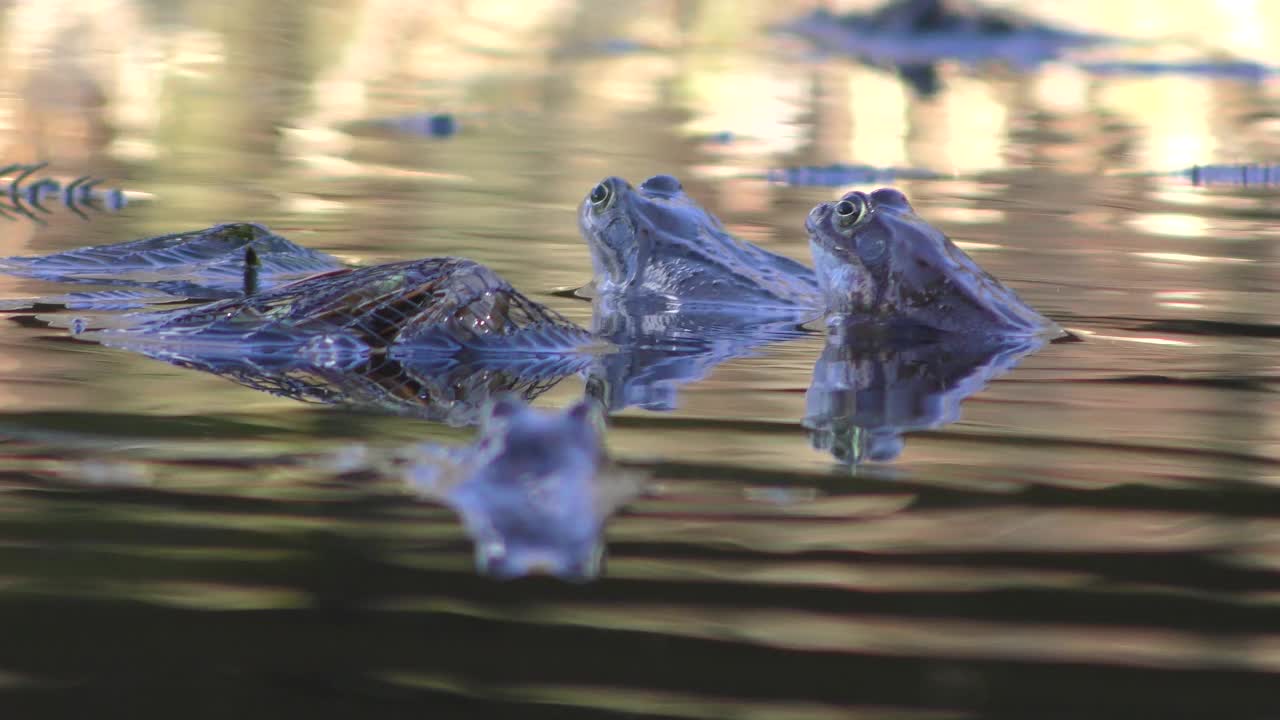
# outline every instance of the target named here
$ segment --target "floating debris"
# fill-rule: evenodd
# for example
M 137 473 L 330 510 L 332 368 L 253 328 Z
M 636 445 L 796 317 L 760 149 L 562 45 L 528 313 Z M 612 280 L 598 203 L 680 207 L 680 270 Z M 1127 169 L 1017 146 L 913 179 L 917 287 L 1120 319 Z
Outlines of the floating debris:
M 937 179 L 945 176 L 929 170 L 912 168 L 879 168 L 868 165 L 852 164 L 833 164 L 825 166 L 807 166 L 770 170 L 766 175 L 766 179 L 774 183 L 798 186 L 838 187 L 847 185 L 892 183 L 898 180 L 921 179 Z
M 1199 61 L 1152 61 L 1083 63 L 1080 67 L 1088 72 L 1099 75 L 1143 75 L 1147 76 L 1170 75 L 1178 75 L 1223 78 L 1252 81 L 1261 81 L 1275 74 L 1277 70 L 1262 64 L 1243 60 L 1201 60 Z
M 1280 164 L 1228 164 L 1226 165 L 1198 165 L 1174 174 L 1175 176 L 1184 177 L 1194 186 L 1213 186 L 1218 185 L 1248 187 L 1280 187 Z
M 100 190 L 96 187 L 104 181 L 90 176 L 80 176 L 63 185 L 58 179 L 46 178 L 26 183 L 34 174 L 46 167 L 49 163 L 11 164 L 0 168 L 0 178 L 13 175 L 6 186 L 0 186 L 0 217 L 9 220 L 24 218 L 43 224 L 43 220 L 38 213 L 49 215 L 54 211 L 45 204 L 53 199 L 85 220 L 90 220 L 85 210 L 114 213 L 121 211 L 128 203 L 127 195 L 118 188 Z
M 365 120 L 352 123 L 351 129 L 357 131 L 364 130 L 378 133 L 388 131 L 430 138 L 450 138 L 460 131 L 460 123 L 454 115 L 445 113 L 415 113 L 395 117 Z

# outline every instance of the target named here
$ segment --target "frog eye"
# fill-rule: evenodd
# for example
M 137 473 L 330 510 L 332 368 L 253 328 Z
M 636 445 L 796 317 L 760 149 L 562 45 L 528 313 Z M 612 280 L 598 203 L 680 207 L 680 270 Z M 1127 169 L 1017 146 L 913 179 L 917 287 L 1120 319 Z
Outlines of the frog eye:
M 838 202 L 834 207 L 834 213 L 837 225 L 843 228 L 847 228 L 858 222 L 865 215 L 867 208 L 866 202 L 859 195 L 853 195 Z
M 594 187 L 589 197 L 591 204 L 597 209 L 601 209 L 607 206 L 612 198 L 612 190 L 606 183 L 600 183 Z

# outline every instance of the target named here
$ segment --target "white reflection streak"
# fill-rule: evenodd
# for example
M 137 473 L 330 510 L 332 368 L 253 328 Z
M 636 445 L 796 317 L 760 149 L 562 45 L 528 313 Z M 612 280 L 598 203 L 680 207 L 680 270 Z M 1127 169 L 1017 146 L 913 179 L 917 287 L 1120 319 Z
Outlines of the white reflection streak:
M 1072 330 L 1078 334 L 1086 334 L 1093 338 L 1162 346 L 1177 347 L 1199 347 L 1198 343 L 1191 342 L 1166 338 L 1154 338 L 1107 335 L 1095 333 L 1082 333 L 1076 330 Z
M 1148 259 L 1177 263 L 1217 263 L 1221 264 L 1234 263 L 1253 263 L 1253 259 L 1218 256 L 1206 256 L 1183 253 L 1163 252 L 1135 252 L 1131 255 Z
M 1128 221 L 1130 225 L 1149 234 L 1179 237 L 1202 237 L 1208 235 L 1209 225 L 1205 219 L 1194 215 L 1175 213 L 1149 213 L 1134 216 Z

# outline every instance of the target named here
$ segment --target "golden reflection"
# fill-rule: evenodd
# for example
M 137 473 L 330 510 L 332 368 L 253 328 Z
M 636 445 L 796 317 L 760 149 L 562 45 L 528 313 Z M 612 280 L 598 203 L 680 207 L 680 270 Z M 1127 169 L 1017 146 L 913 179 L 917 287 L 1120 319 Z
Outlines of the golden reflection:
M 1259 542 L 1280 538 L 1280 522 L 1260 519 L 1246 520 L 1241 525 L 1223 524 L 1210 515 L 1145 511 L 1114 512 L 1095 509 L 1038 509 L 1012 506 L 982 510 L 913 512 L 863 519 L 857 523 L 807 524 L 803 527 L 746 519 L 689 519 L 674 527 L 655 518 L 620 518 L 610 529 L 611 540 L 639 541 L 661 534 L 666 541 L 752 549 L 772 553 L 794 553 L 827 550 L 882 552 L 907 555 L 914 552 L 1011 551 L 1083 551 L 1136 552 L 1147 550 L 1207 550 L 1235 543 L 1238 532 L 1247 532 Z
M 1148 213 L 1133 215 L 1128 221 L 1129 225 L 1141 231 L 1154 235 L 1177 237 L 1202 237 L 1208 235 L 1211 227 L 1206 218 L 1188 214 L 1178 213 Z
M 1141 145 L 1137 153 L 1138 167 L 1153 170 L 1176 170 L 1203 163 L 1205 158 L 1217 158 L 1217 143 L 1210 129 L 1208 113 L 1204 111 L 1215 103 L 1206 84 L 1190 79 L 1166 77 L 1114 81 L 1099 93 L 1098 103 L 1108 111 L 1116 113 L 1143 128 Z
M 918 149 L 917 164 L 942 172 L 968 174 L 1005 167 L 1004 149 L 1006 141 L 1008 109 L 990 84 L 974 78 L 957 78 L 942 99 L 937 116 L 946 126 L 937 145 L 923 146 Z
M 1250 263 L 1255 261 L 1247 258 L 1196 255 L 1187 253 L 1165 252 L 1136 252 L 1131 254 L 1137 257 L 1171 263 L 1188 263 L 1192 264 L 1209 263 L 1222 263 L 1226 264 L 1243 263 Z
M 884 72 L 860 68 L 849 73 L 847 92 L 852 129 L 849 146 L 844 157 L 835 160 L 847 160 L 879 167 L 908 167 L 918 162 L 926 166 L 927 159 L 908 157 L 907 138 L 911 128 L 908 122 L 908 90 L 900 80 Z
M 711 134 L 727 132 L 750 139 L 750 152 L 758 158 L 768 153 L 787 154 L 798 149 L 804 131 L 800 116 L 808 85 L 803 76 L 780 71 L 775 64 L 761 61 L 760 57 L 694 55 L 676 76 L 681 100 L 694 115 L 684 127 L 694 134 Z M 759 160 L 751 157 L 757 170 Z
M 683 581 L 706 582 L 747 582 L 766 585 L 840 588 L 861 592 L 975 592 L 1025 588 L 1080 589 L 1098 582 L 1098 577 L 1089 573 L 1068 571 L 1003 568 L 948 568 L 906 563 L 865 565 L 830 563 L 768 558 L 757 561 L 714 561 L 705 559 L 691 560 L 676 558 L 648 557 L 610 563 L 610 577 L 655 580 L 677 578 Z
M 133 599 L 155 604 L 192 609 L 231 611 L 258 610 L 307 607 L 309 603 L 308 593 L 289 588 L 275 588 L 255 586 L 238 586 L 222 584 L 181 581 L 149 581 L 138 583 L 105 583 L 97 589 L 103 596 Z
M 953 243 L 958 247 L 965 250 L 998 250 L 1005 249 L 1005 246 L 999 244 L 969 241 L 965 241 L 953 240 Z
M 1033 95 L 1038 106 L 1049 112 L 1066 115 L 1089 112 L 1091 103 L 1090 93 L 1091 83 L 1087 74 L 1077 68 L 1060 63 L 1051 63 L 1033 78 Z
M 1090 333 L 1091 337 L 1099 339 L 1142 344 L 1163 346 L 1170 347 L 1195 347 L 1200 344 L 1192 342 L 1167 338 L 1142 337 L 1113 335 L 1098 333 Z
M 877 706 L 863 709 L 846 704 L 830 705 L 814 702 L 766 700 L 743 698 L 715 698 L 696 694 L 626 687 L 611 687 L 596 685 L 534 684 L 510 684 L 485 691 L 464 678 L 447 675 L 406 672 L 378 673 L 387 681 L 404 687 L 442 691 L 464 696 L 486 697 L 497 691 L 509 702 L 519 701 L 545 705 L 598 709 L 606 712 L 679 718 L 719 720 L 726 717 L 744 720 L 878 720 L 888 717 L 898 720 L 957 720 L 970 717 L 967 712 Z
M 900 656 L 924 653 L 932 657 L 997 658 L 1013 660 L 1048 660 L 1166 668 L 1191 668 L 1213 663 L 1268 672 L 1280 672 L 1280 654 L 1271 651 L 1272 638 L 1258 638 L 1259 642 L 1225 647 L 1206 641 L 1197 633 L 1138 627 L 1102 627 L 1081 625 L 997 623 L 967 620 L 904 619 L 891 616 L 810 613 L 791 610 L 709 608 L 694 606 L 618 606 L 569 604 L 525 609 L 520 618 L 527 622 L 609 628 L 667 635 L 734 641 L 808 652 L 860 652 Z
M 1002 222 L 1006 219 L 1006 213 L 1000 210 L 989 208 L 963 207 L 952 206 L 935 207 L 929 211 L 930 219 L 943 223 L 972 224 L 994 224 Z M 970 244 L 971 248 L 975 244 Z

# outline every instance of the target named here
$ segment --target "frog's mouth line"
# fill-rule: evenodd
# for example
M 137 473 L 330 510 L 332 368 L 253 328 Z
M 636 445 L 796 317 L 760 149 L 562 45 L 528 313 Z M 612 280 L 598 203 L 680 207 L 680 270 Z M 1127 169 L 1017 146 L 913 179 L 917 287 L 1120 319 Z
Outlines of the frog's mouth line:
M 624 216 L 618 215 L 609 220 L 599 232 L 597 241 L 600 248 L 600 255 L 610 278 L 619 283 L 625 282 L 625 275 L 623 271 L 621 254 L 611 245 L 602 239 L 608 237 L 613 228 L 621 221 L 625 220 Z
M 811 240 L 828 252 L 836 256 L 846 260 L 851 257 L 858 259 L 858 255 L 854 247 L 839 244 L 832 240 L 832 236 L 840 235 L 831 219 L 832 213 L 829 205 L 818 222 L 811 222 L 812 218 L 806 219 L 806 229 Z
M 600 260 L 611 280 L 625 289 L 643 283 L 642 267 L 647 257 L 641 235 L 642 231 L 627 213 L 617 213 L 596 231 L 588 234 L 592 237 L 592 244 L 595 248 L 595 254 Z M 619 236 L 627 238 L 621 250 L 605 239 Z M 627 249 L 634 249 L 634 256 L 627 263 Z M 623 232 L 614 234 L 614 230 L 620 223 L 624 226 L 619 229 Z

